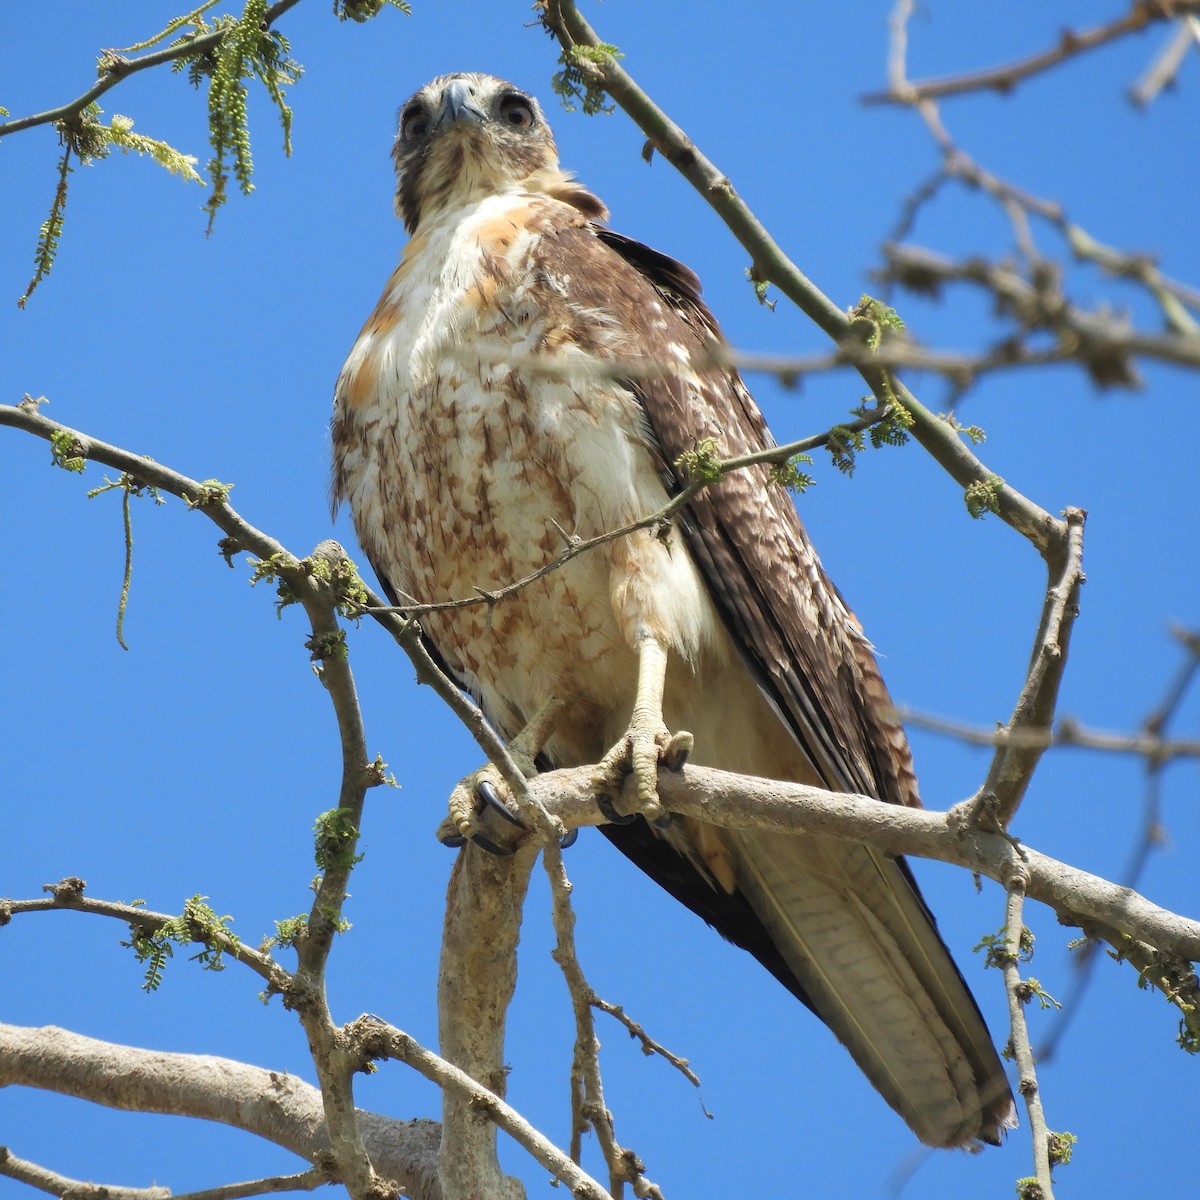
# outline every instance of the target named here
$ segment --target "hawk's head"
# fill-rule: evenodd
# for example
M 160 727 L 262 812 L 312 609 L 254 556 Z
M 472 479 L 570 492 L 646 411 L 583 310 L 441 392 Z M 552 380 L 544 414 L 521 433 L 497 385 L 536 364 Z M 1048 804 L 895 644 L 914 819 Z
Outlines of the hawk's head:
M 521 192 L 541 192 L 571 203 L 593 219 L 606 216 L 604 205 L 559 168 L 555 140 L 536 99 L 504 80 L 480 73 L 460 73 L 436 78 L 416 92 L 400 109 L 398 132 L 393 151 L 398 178 L 396 207 L 410 233 L 435 212 L 492 195 Z

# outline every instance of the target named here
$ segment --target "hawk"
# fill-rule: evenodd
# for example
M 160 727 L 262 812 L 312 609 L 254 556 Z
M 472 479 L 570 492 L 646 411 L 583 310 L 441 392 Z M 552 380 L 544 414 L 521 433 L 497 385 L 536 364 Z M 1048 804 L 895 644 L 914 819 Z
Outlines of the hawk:
M 664 888 L 758 960 L 832 1029 L 871 1081 L 924 1143 L 945 1148 L 994 1143 L 1015 1121 L 1011 1092 L 982 1018 L 904 862 L 875 849 L 829 838 L 719 828 L 657 810 L 655 785 L 660 756 L 679 762 L 690 741 L 666 728 L 691 730 L 695 761 L 734 772 L 798 781 L 905 805 L 919 805 L 907 742 L 893 715 L 870 645 L 818 560 L 787 493 L 759 466 L 732 473 L 694 498 L 665 537 L 648 528 L 614 539 L 557 567 L 497 603 L 433 611 L 421 619 L 424 638 L 499 731 L 511 738 L 558 698 L 539 762 L 554 768 L 602 763 L 601 780 L 632 770 L 649 820 L 605 825 L 605 836 Z M 676 460 L 708 438 L 721 459 L 775 445 L 759 411 L 736 371 L 711 365 L 722 336 L 689 268 L 606 227 L 606 205 L 560 167 L 552 134 L 537 100 L 500 78 L 469 73 L 436 77 L 402 106 L 395 145 L 396 205 L 411 238 L 339 374 L 332 427 L 334 504 L 349 502 L 360 544 L 394 603 L 463 599 L 525 577 L 558 557 L 565 536 L 585 539 L 622 528 L 658 510 L 683 486 Z

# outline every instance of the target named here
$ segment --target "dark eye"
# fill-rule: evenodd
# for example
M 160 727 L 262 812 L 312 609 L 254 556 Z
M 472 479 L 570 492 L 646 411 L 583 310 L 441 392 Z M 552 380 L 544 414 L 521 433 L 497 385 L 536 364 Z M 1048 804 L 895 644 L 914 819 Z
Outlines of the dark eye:
M 512 128 L 522 130 L 531 128 L 535 122 L 533 110 L 529 102 L 522 96 L 515 94 L 510 94 L 501 100 L 499 110 L 500 118 L 502 123 Z
M 402 140 L 407 142 L 420 139 L 427 133 L 429 125 L 428 117 L 423 108 L 419 106 L 413 106 L 402 114 L 400 130 Z

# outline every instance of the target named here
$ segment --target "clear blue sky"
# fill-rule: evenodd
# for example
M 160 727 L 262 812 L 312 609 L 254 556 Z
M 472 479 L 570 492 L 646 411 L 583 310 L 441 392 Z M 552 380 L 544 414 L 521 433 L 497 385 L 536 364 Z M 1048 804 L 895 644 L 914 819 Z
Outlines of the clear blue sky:
M 45 127 L 7 139 L 0 150 L 5 212 L 0 227 L 0 395 L 46 394 L 49 416 L 199 477 L 234 482 L 233 504 L 300 555 L 331 534 L 353 547 L 348 521 L 328 523 L 326 426 L 334 378 L 404 241 L 391 209 L 390 144 L 397 105 L 435 73 L 474 68 L 508 77 L 544 96 L 564 159 L 611 205 L 613 226 L 691 264 L 737 348 L 798 353 L 822 349 L 821 337 L 787 307 L 760 308 L 744 278 L 745 254 L 667 163 L 641 161 L 642 136 L 626 118 L 556 112 L 549 86 L 556 52 L 523 3 L 424 1 L 362 27 L 335 23 L 326 2 L 306 0 L 282 24 L 307 74 L 293 91 L 295 154 L 285 160 L 268 102 L 252 95 L 256 194 L 231 198 L 206 241 L 202 191 L 121 155 L 75 173 L 59 264 L 24 313 L 15 310 L 54 185 L 56 137 Z M 119 499 L 83 497 L 103 477 L 51 471 L 46 444 L 9 431 L 0 438 L 6 640 L 0 894 L 25 897 L 67 873 L 85 877 L 90 894 L 171 911 L 199 892 L 251 943 L 310 902 L 312 818 L 335 803 L 338 760 L 331 711 L 309 668 L 300 613 L 274 618 L 270 594 L 216 556 L 214 527 L 178 503 L 135 505 L 135 575 L 123 652 L 112 634 L 122 563 Z M 596 988 L 696 1067 L 712 1122 L 682 1078 L 602 1023 L 609 1098 L 621 1137 L 669 1196 L 881 1196 L 915 1143 L 822 1027 L 761 970 L 650 885 L 593 833 L 570 853 L 584 966 Z M 883 85 L 887 4 L 607 3 L 587 11 L 634 75 L 723 169 L 809 276 L 844 306 L 857 300 L 903 197 L 936 163 L 934 148 L 912 115 L 859 106 L 858 95 Z M 1131 730 L 1156 703 L 1180 657 L 1167 625 L 1196 622 L 1195 378 L 1149 367 L 1143 393 L 1098 395 L 1072 371 L 998 377 L 971 396 L 963 416 L 986 427 L 988 465 L 1049 510 L 1088 508 L 1087 580 L 1061 709 L 1091 726 Z M 850 481 L 821 461 L 801 510 L 827 566 L 862 618 L 900 703 L 985 725 L 1008 717 L 1022 677 L 1044 583 L 1036 554 L 999 521 L 970 522 L 954 484 L 913 446 L 868 456 Z M 1200 58 L 1185 63 L 1180 88 L 1140 114 L 1123 97 L 1165 36 L 1158 28 L 1021 88 L 946 104 L 943 115 L 965 149 L 1029 191 L 1062 201 L 1089 232 L 1117 247 L 1158 252 L 1169 274 L 1200 281 L 1200 159 L 1194 152 Z M 452 783 L 477 764 L 478 750 L 369 621 L 350 640 L 370 740 L 403 786 L 371 797 L 346 934 L 330 967 L 335 1017 L 373 1011 L 429 1043 L 435 1042 L 434 986 L 443 892 L 452 856 L 432 839 Z M 160 993 L 146 996 L 119 927 L 66 913 L 23 918 L 0 932 L 0 1020 L 63 1026 L 114 1041 L 224 1055 L 313 1078 L 300 1027 L 236 968 L 214 976 L 176 960 Z M 1199 1168 L 1193 1101 L 1197 1066 L 1174 1046 L 1174 1013 L 1156 994 L 1137 991 L 1133 969 L 1105 961 L 1059 1054 L 1040 1075 L 1050 1124 L 1080 1137 L 1075 1164 L 1058 1174 L 1062 1196 L 1165 1195 Z M 0 1144 L 79 1179 L 187 1190 L 297 1167 L 291 1156 L 234 1131 L 100 1110 L 12 1088 L 0 1093 Z M 144 39 L 178 11 L 172 6 L 6 5 L 0 16 L 0 100 L 15 116 L 60 104 L 88 86 L 98 50 Z M 1119 875 L 1139 825 L 1142 784 L 1137 763 L 1063 750 L 1043 764 L 1013 831 L 1034 847 L 1105 876 Z M 570 1025 L 564 987 L 549 957 L 548 898 L 534 882 L 510 1032 L 511 1100 L 554 1138 L 566 1138 Z M 914 76 L 987 65 L 1051 44 L 1064 21 L 1118 14 L 1122 6 L 930 4 L 912 26 Z M 1006 1038 L 1002 986 L 969 949 L 1002 923 L 1003 895 L 948 868 L 918 864 L 919 877 L 1000 1043 Z M 1166 775 L 1167 844 L 1155 854 L 1141 890 L 1166 907 L 1197 914 L 1195 766 L 1175 766 Z M 206 162 L 204 101 L 162 70 L 127 80 L 101 103 Z M 1021 1130 L 1000 1151 L 930 1156 L 905 1194 L 931 1200 L 1012 1194 L 1012 1179 L 1032 1172 Z M 780 441 L 827 429 L 861 394 L 846 375 L 787 393 L 767 379 L 750 380 Z M 952 253 L 1005 253 L 1009 229 L 982 198 L 948 194 L 924 216 L 914 238 Z M 975 790 L 987 756 L 926 735 L 913 735 L 926 803 L 942 809 Z M 954 292 L 943 307 L 900 301 L 916 337 L 965 348 L 996 334 L 979 297 Z M 434 1089 L 397 1065 L 357 1084 L 359 1104 L 398 1116 L 437 1115 Z M 1046 910 L 1030 906 L 1039 952 L 1030 971 L 1060 998 L 1071 989 L 1065 931 Z M 1080 300 L 1111 299 L 1153 329 L 1155 317 L 1133 292 L 1086 272 L 1070 276 Z M 542 1172 L 514 1151 L 505 1158 L 537 1195 L 548 1195 Z M 913 381 L 930 405 L 943 406 L 937 381 Z M 1195 702 L 1179 725 L 1195 734 Z

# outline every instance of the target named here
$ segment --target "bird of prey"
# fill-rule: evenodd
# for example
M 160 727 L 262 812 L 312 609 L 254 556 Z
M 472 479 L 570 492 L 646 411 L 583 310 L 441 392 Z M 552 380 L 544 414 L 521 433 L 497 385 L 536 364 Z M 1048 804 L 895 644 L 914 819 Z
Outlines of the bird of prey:
M 495 604 L 442 609 L 422 617 L 423 637 L 500 732 L 511 738 L 555 697 L 560 703 L 538 760 L 552 768 L 602 763 L 601 781 L 633 770 L 644 807 L 659 820 L 603 826 L 611 841 L 664 888 L 758 960 L 830 1026 L 880 1093 L 929 1146 L 963 1147 L 996 1141 L 1015 1121 L 1011 1094 L 984 1022 L 904 862 L 874 849 L 835 839 L 720 828 L 656 810 L 659 757 L 681 758 L 690 730 L 696 762 L 740 773 L 813 784 L 897 804 L 919 805 L 907 742 L 894 717 L 868 641 L 819 563 L 787 492 L 756 466 L 730 474 L 692 499 L 668 533 L 642 528 L 573 558 Z M 722 459 L 775 444 L 737 372 L 714 364 L 721 335 L 690 269 L 605 227 L 605 204 L 560 167 L 552 134 L 537 100 L 509 83 L 481 73 L 437 77 L 403 104 L 394 149 L 397 211 L 411 237 L 338 378 L 332 427 L 334 503 L 349 502 L 361 546 L 394 602 L 427 604 L 475 596 L 529 575 L 558 557 L 566 537 L 585 539 L 625 527 L 663 507 L 682 485 L 679 456 L 705 443 Z

